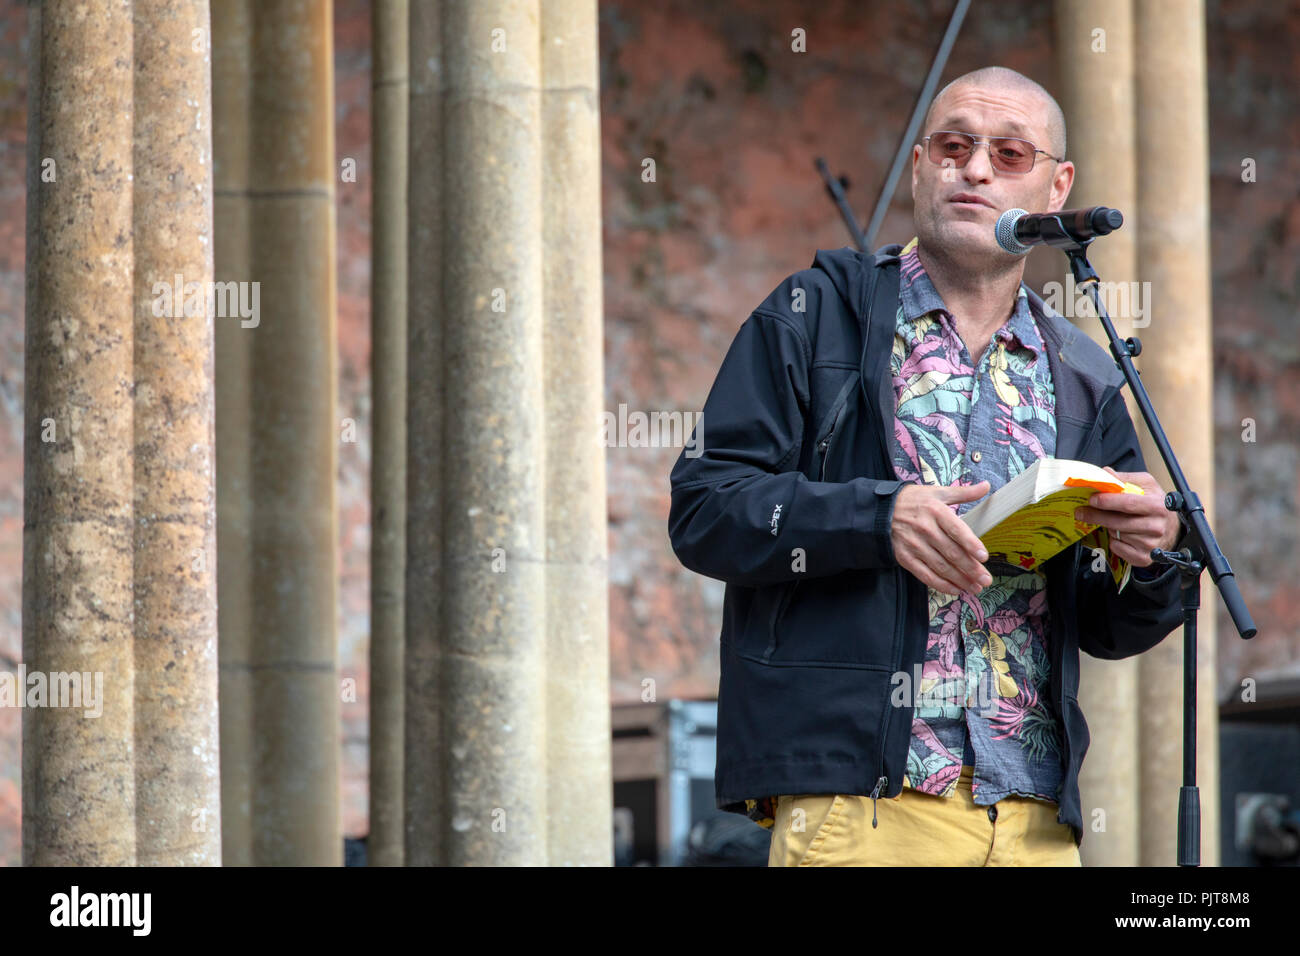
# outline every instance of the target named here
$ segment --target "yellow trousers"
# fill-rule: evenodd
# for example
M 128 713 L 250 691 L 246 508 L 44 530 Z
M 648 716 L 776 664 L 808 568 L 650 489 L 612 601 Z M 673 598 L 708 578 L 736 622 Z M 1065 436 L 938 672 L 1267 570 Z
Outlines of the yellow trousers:
M 897 797 L 876 799 L 877 828 L 872 826 L 873 802 L 869 795 L 785 795 L 777 797 L 768 866 L 1082 866 L 1071 828 L 1056 821 L 1058 806 L 1031 797 L 1009 796 L 990 806 L 975 805 L 971 789 L 972 767 L 964 766 L 954 793 L 946 798 L 905 787 Z

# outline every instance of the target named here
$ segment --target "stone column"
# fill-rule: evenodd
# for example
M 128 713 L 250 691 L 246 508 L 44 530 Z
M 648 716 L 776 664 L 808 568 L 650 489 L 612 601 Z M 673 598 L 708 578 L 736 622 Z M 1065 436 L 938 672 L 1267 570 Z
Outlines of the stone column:
M 408 462 L 405 804 L 407 864 L 609 864 L 611 839 L 604 453 L 599 441 L 602 391 L 599 147 L 595 5 L 589 1 L 549 3 L 498 0 L 411 5 Z
M 1060 101 L 1067 123 L 1067 156 L 1077 168 L 1067 208 L 1107 205 L 1123 211 L 1125 226 L 1090 246 L 1089 257 L 1104 282 L 1126 284 L 1137 278 L 1138 201 L 1135 141 L 1134 36 L 1132 0 L 1101 0 L 1087 5 L 1070 0 L 1057 0 L 1054 11 Z M 1135 866 L 1138 860 L 1138 660 L 1102 661 L 1082 653 L 1079 698 L 1089 726 L 1091 744 L 1081 771 L 1080 786 L 1086 836 L 1080 851 L 1086 865 Z M 1110 344 L 1086 297 L 1063 299 L 1073 321 L 1105 349 Z M 1132 334 L 1133 310 L 1109 309 L 1120 337 Z M 1070 289 L 1066 257 L 1053 250 L 1063 288 Z M 1129 411 L 1141 419 L 1135 405 Z
M 221 865 L 220 835 L 214 451 L 213 321 L 206 292 L 213 277 L 212 134 L 208 0 L 135 0 L 134 205 L 135 330 L 134 339 L 134 597 L 136 863 L 143 865 Z
M 337 671 L 337 518 L 335 502 L 339 424 L 336 410 L 335 185 L 332 13 L 331 0 L 301 0 L 255 5 L 252 55 L 254 74 L 250 136 L 251 197 L 250 226 L 253 275 L 260 284 L 264 319 L 251 332 L 250 447 L 253 488 L 254 629 L 251 659 L 255 741 L 253 759 L 254 864 L 339 865 L 343 857 L 339 812 L 340 692 Z
M 249 440 L 251 412 L 249 370 L 252 337 L 256 334 L 239 315 L 215 318 L 216 378 L 217 502 L 219 677 L 223 862 L 231 867 L 252 865 L 252 803 L 253 701 L 249 663 L 255 626 L 252 595 L 255 569 L 251 541 L 253 503 Z M 250 62 L 253 0 L 212 0 L 215 270 L 218 283 L 251 283 L 249 131 L 252 67 Z
M 442 61 L 438 3 L 417 3 L 410 5 L 409 36 L 409 106 L 407 338 L 408 348 L 404 702 L 405 723 L 403 774 L 404 862 L 412 866 L 443 865 L 446 823 L 443 763 L 441 609 L 445 583 L 442 571 L 442 460 L 446 453 L 442 433 L 443 410 L 442 133 L 441 119 Z
M 441 6 L 443 88 L 442 299 L 422 306 L 443 311 L 443 534 L 442 743 L 445 748 L 444 862 L 453 865 L 539 865 L 547 863 L 546 660 L 544 395 L 542 385 L 543 276 L 540 6 L 537 0 L 449 0 Z
M 94 8 L 59 1 L 32 6 L 29 137 L 23 662 L 49 696 L 24 714 L 24 862 L 37 865 L 220 864 L 213 471 L 212 325 L 205 292 L 212 275 L 211 134 L 206 0 L 140 0 Z
M 544 5 L 542 22 L 543 222 L 545 318 L 546 522 L 548 864 L 553 865 L 612 865 L 611 740 L 609 686 L 606 480 L 600 413 L 603 406 L 603 341 L 598 38 L 596 0 L 551 0 Z
M 246 119 L 233 112 L 229 124 L 246 132 L 216 144 L 238 184 L 221 180 L 235 228 L 242 230 L 245 275 L 250 316 L 236 318 L 228 334 L 245 338 L 230 351 L 244 354 L 228 377 L 218 377 L 219 390 L 243 375 L 247 406 L 234 401 L 235 420 L 217 423 L 229 441 L 246 443 L 233 462 L 236 473 L 222 491 L 235 492 L 240 482 L 248 499 L 232 517 L 248 571 L 230 581 L 247 599 L 248 615 L 237 620 L 245 634 L 223 634 L 223 674 L 235 693 L 222 707 L 246 706 L 249 724 L 225 754 L 235 793 L 248 802 L 248 821 L 224 840 L 233 862 L 261 865 L 338 865 L 342 857 L 339 811 L 339 685 L 337 680 L 335 479 L 337 458 L 336 365 L 332 4 L 327 0 L 289 0 L 226 8 L 217 19 L 240 28 L 247 21 L 249 90 L 231 94 L 232 111 L 247 101 Z M 224 262 L 217 267 L 224 278 L 232 275 Z M 216 64 L 237 65 L 242 54 Z M 230 847 L 236 831 L 244 845 Z
M 1138 55 L 1136 59 L 1139 168 L 1139 273 L 1151 285 L 1151 326 L 1141 331 L 1143 380 L 1191 486 L 1200 496 L 1212 524 L 1214 508 L 1208 175 L 1208 129 L 1204 7 L 1200 0 L 1145 0 L 1134 5 Z M 1140 658 L 1141 865 L 1175 865 L 1178 792 L 1182 777 L 1182 627 Z M 1200 794 L 1202 865 L 1215 866 L 1219 861 L 1218 719 L 1213 675 L 1217 657 L 1215 614 L 1221 603 L 1207 573 L 1202 578 L 1198 649 L 1198 785 Z M 1143 452 L 1151 472 L 1169 489 L 1168 478 L 1156 448 L 1144 438 Z
M 408 0 L 375 0 L 372 10 L 372 364 L 373 423 L 370 676 L 370 824 L 367 849 L 370 866 L 401 866 L 403 857 L 404 594 L 406 523 L 407 263 L 407 220 Z
M 136 853 L 136 802 L 133 750 L 133 427 L 132 423 L 133 291 L 132 175 L 133 111 L 132 13 L 128 4 L 104 4 L 89 16 L 83 4 L 53 1 L 29 6 L 32 96 L 29 116 L 24 470 L 23 659 L 28 675 L 88 675 L 92 685 L 102 679 L 101 716 L 87 718 L 86 708 L 30 707 L 23 712 L 23 860 L 25 865 L 132 866 Z

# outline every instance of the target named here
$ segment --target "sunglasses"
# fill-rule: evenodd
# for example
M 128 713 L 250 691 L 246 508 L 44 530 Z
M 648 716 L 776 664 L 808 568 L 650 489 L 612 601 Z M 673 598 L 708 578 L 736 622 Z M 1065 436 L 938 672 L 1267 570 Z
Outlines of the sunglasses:
M 925 137 L 923 141 L 927 143 L 929 159 L 937 165 L 961 168 L 968 162 L 977 144 L 988 146 L 990 161 L 993 167 L 1002 172 L 1021 174 L 1030 172 L 1034 167 L 1037 153 L 1042 153 L 1057 162 L 1063 161 L 1063 157 L 1055 157 L 1026 140 L 1009 137 L 993 137 L 986 139 L 979 139 L 968 133 L 953 131 L 937 131 Z

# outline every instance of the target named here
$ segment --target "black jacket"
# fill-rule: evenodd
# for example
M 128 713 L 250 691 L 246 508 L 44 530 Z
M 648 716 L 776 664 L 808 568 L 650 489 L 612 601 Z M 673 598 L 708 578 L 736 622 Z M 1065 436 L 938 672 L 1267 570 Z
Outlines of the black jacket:
M 817 251 L 812 267 L 789 276 L 757 307 L 737 332 L 708 396 L 691 445 L 684 449 L 672 469 L 669 532 L 673 550 L 686 568 L 726 582 L 722 627 L 715 786 L 718 808 L 743 813 L 746 799 L 780 794 L 839 793 L 892 797 L 901 792 L 914 710 L 890 705 L 891 677 L 922 663 L 928 631 L 926 586 L 894 559 L 890 531 L 897 489 L 890 451 L 896 402 L 889 370 L 899 292 L 899 244 L 869 255 L 847 248 Z M 1097 573 L 1078 542 L 1043 564 L 1048 583 L 1052 699 L 1064 731 L 1064 773 L 1058 821 L 1071 825 L 1080 844 L 1083 826 L 1077 778 L 1090 738 L 1078 700 L 1079 650 L 1104 659 L 1128 658 L 1156 645 L 1181 622 L 1178 573 L 1172 566 L 1150 583 L 1133 577 L 1120 595 L 1107 571 Z M 1147 470 L 1120 389 L 1124 377 L 1107 352 L 1027 290 L 1049 357 L 1056 398 L 1057 456 L 1130 471 Z

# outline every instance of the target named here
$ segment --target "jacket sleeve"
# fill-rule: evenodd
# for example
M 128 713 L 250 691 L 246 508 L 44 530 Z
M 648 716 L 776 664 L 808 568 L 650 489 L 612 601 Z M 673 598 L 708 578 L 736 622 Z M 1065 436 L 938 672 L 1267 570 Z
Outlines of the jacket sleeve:
M 669 534 L 673 550 L 684 566 L 700 574 L 737 585 L 760 586 L 854 569 L 882 567 L 895 564 L 889 533 L 894 497 L 902 481 L 859 478 L 846 482 L 811 481 L 798 469 L 809 402 L 810 349 L 801 327 L 789 316 L 759 307 L 741 326 L 720 368 L 691 439 L 672 468 Z M 796 548 L 803 549 L 802 564 L 796 564 Z
M 1135 567 L 1123 593 L 1119 593 L 1109 571 L 1091 572 L 1091 561 L 1082 561 L 1076 589 L 1081 650 L 1099 659 L 1121 659 L 1139 654 L 1157 645 L 1182 622 L 1180 577 L 1177 567 L 1167 564 L 1155 578 L 1147 579 Z M 1133 472 L 1147 470 L 1122 394 L 1117 394 L 1103 411 L 1103 447 L 1105 460 L 1114 470 Z M 1173 550 L 1184 547 L 1187 535 L 1185 528 Z

